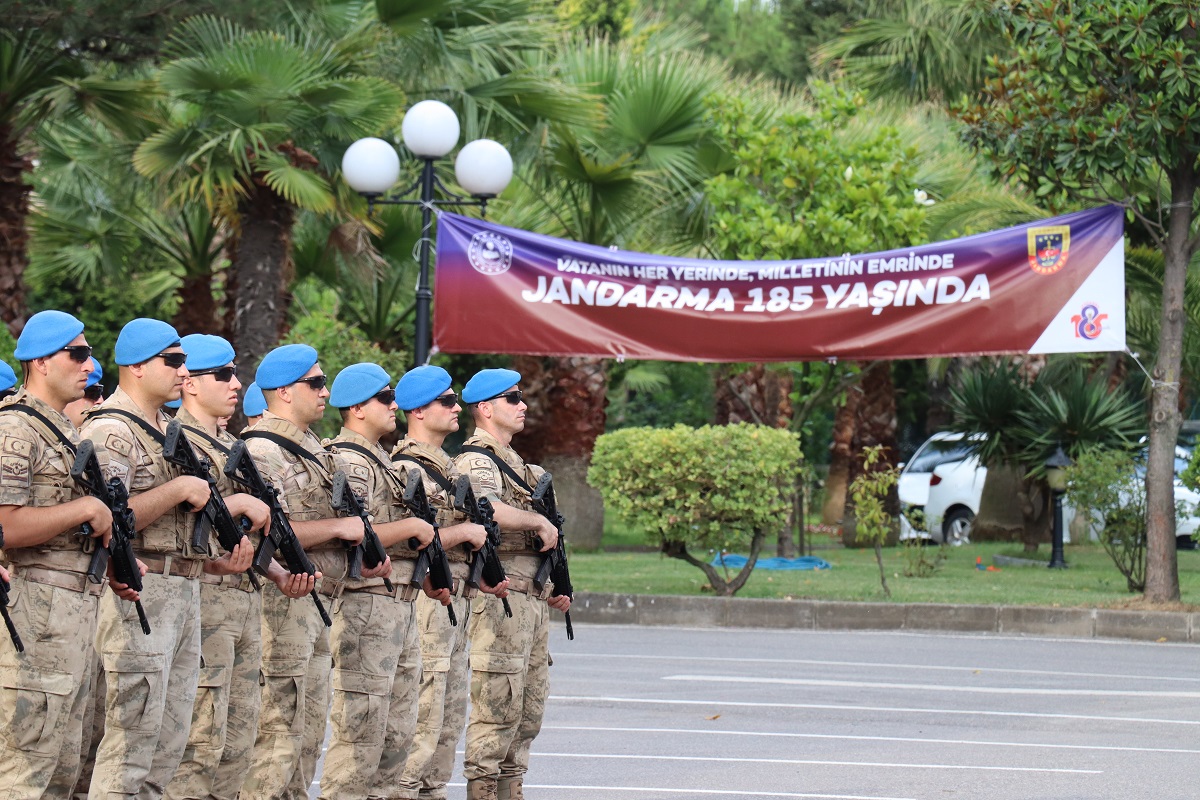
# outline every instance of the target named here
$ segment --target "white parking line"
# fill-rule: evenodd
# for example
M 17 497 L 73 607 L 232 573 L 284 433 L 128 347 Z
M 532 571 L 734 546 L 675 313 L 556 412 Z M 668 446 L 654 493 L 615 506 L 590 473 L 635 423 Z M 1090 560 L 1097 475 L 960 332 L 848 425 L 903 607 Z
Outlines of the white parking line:
M 1082 750 L 1183 754 L 1200 755 L 1200 749 L 1156 748 L 1122 746 L 1084 745 L 977 740 L 823 734 L 721 730 L 707 730 L 667 728 L 543 725 L 542 730 L 584 731 L 630 733 L 645 733 L 687 735 L 810 739 L 894 742 L 926 744 L 939 744 L 1049 749 Z
M 744 764 L 800 765 L 858 767 L 934 770 L 988 771 L 1034 773 L 1073 774 L 1103 774 L 1102 770 L 997 766 L 989 765 L 952 765 L 936 763 L 916 763 L 824 760 L 808 759 L 781 759 L 631 754 L 563 753 L 537 752 L 537 758 L 550 758 L 671 761 Z
M 1166 724 L 1200 726 L 1200 720 L 1191 720 L 1032 712 L 999 711 L 987 710 L 876 706 L 844 704 L 791 703 L 744 701 L 688 700 L 670 698 L 638 698 L 607 696 L 584 696 L 554 695 L 551 700 L 563 702 L 591 702 L 657 705 L 686 705 L 710 707 L 730 707 L 848 711 L 864 711 L 911 714 L 987 716 L 1096 721 L 1148 724 Z
M 836 680 L 799 678 L 777 678 L 711 675 L 683 675 L 662 676 L 660 680 L 690 682 L 815 686 L 840 688 L 903 690 L 954 693 L 979 693 L 1017 695 L 1079 696 L 1092 697 L 1132 697 L 1188 699 L 1200 699 L 1200 692 L 1170 691 L 1075 689 L 1061 687 L 1043 688 L 973 686 Z
M 958 666 L 900 663 L 844 661 L 808 659 L 788 659 L 655 655 L 646 654 L 590 653 L 555 653 L 556 660 L 575 658 L 594 658 L 605 659 L 697 662 L 718 663 L 778 664 L 787 666 L 806 665 L 825 667 L 879 668 L 885 670 L 908 669 L 925 671 L 968 672 L 975 674 L 1053 675 L 1056 679 L 1083 678 L 1116 679 L 1134 681 L 1145 681 L 1150 680 L 1200 683 L 1200 677 L 1190 677 L 1154 674 L 1128 674 L 1080 672 L 971 666 Z
M 690 795 L 735 796 L 746 797 L 811 798 L 815 800 L 915 800 L 915 798 L 815 793 L 802 793 L 701 789 L 683 789 L 676 787 L 629 787 L 524 783 L 524 789 L 567 790 L 621 792 L 640 794 L 651 792 Z M 447 783 L 451 787 L 466 787 L 465 783 Z

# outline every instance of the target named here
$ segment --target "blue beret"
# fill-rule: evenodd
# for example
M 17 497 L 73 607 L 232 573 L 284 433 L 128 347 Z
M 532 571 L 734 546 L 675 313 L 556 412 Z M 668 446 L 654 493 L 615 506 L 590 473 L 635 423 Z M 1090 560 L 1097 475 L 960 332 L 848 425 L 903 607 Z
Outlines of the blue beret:
M 243 399 L 243 412 L 246 417 L 254 417 L 262 415 L 267 407 L 267 403 L 263 394 L 257 383 L 251 383 L 245 392 Z
M 167 408 L 174 409 L 178 410 L 181 406 L 181 399 L 177 399 L 170 401 L 168 401 L 163 405 Z
M 62 349 L 83 332 L 84 324 L 72 315 L 61 311 L 47 310 L 33 315 L 26 323 L 17 341 L 14 357 L 19 361 L 28 361 L 50 355 Z
M 400 409 L 407 411 L 427 405 L 451 386 L 452 380 L 448 372 L 439 366 L 425 365 L 410 370 L 401 378 L 396 387 L 397 394 L 396 401 Z
M 137 364 L 147 361 L 173 345 L 179 344 L 180 337 L 174 327 L 163 321 L 146 318 L 139 318 L 131 321 L 124 326 L 119 334 L 115 348 L 115 362 L 121 366 Z
M 235 357 L 234 349 L 228 341 L 219 336 L 203 334 L 191 334 L 181 339 L 181 345 L 187 357 L 186 366 L 190 371 L 197 371 L 217 368 L 225 366 L 233 362 Z
M 390 375 L 379 365 L 372 363 L 359 363 L 347 367 L 340 371 L 333 381 L 329 404 L 336 408 L 345 408 L 365 402 L 378 392 L 388 387 L 391 382 Z
M 90 387 L 99 383 L 103 377 L 103 370 L 98 360 L 93 357 L 93 362 L 95 367 L 89 374 L 86 387 Z
M 462 397 L 464 403 L 475 403 L 491 399 L 517 385 L 521 379 L 520 373 L 509 369 L 485 369 L 475 374 L 467 383 L 463 390 Z
M 17 378 L 15 373 L 11 366 L 6 362 L 0 361 L 0 391 L 6 391 L 15 387 L 17 383 Z
M 310 346 L 302 344 L 291 344 L 279 347 L 268 353 L 263 359 L 256 372 L 255 381 L 262 390 L 270 390 L 295 383 L 307 373 L 318 362 L 318 352 Z

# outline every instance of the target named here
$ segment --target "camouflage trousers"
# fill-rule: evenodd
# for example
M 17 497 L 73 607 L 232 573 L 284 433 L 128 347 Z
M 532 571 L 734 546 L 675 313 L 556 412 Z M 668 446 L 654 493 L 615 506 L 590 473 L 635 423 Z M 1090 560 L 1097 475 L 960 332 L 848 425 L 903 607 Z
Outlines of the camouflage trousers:
M 262 595 L 262 661 L 260 669 L 261 707 L 250 770 L 239 796 L 244 800 L 307 800 L 309 786 L 313 781 L 324 738 L 329 707 L 330 642 L 328 633 L 311 598 L 289 599 L 273 585 L 266 585 Z
M 470 601 L 455 597 L 453 606 L 460 625 L 451 627 L 445 607 L 422 594 L 415 600 L 423 668 L 421 681 L 417 727 L 401 779 L 394 796 L 408 800 L 447 800 L 446 786 L 451 776 L 458 742 L 462 734 L 466 717 L 469 688 L 468 640 L 467 631 L 470 614 Z
M 93 647 L 90 684 L 90 702 L 84 712 L 82 744 L 80 754 L 80 768 L 75 787 L 75 797 L 87 798 L 95 763 L 96 752 L 104 732 L 104 724 L 106 685 L 101 662 Z
M 92 646 L 99 599 L 91 594 L 26 581 L 18 574 L 12 578 L 9 612 L 25 646 L 25 653 L 18 653 L 7 635 L 0 631 L 0 798 L 70 798 L 77 778 L 85 712 L 90 705 L 91 671 L 94 659 Z
M 188 742 L 180 765 L 166 790 L 166 798 L 184 798 L 234 800 L 249 768 L 257 728 L 261 696 L 258 680 L 262 654 L 261 627 L 261 597 L 257 591 L 245 591 L 232 585 L 214 585 L 201 583 L 201 665 Z
M 160 798 L 180 762 L 187 741 L 200 661 L 200 606 L 199 581 L 147 573 L 140 595 L 152 633 L 144 635 L 134 605 L 107 593 L 101 598 L 96 643 L 104 671 L 106 684 L 104 735 L 97 750 L 89 800 L 115 800 L 127 797 Z
M 467 727 L 464 772 L 466 780 L 520 778 L 527 772 L 530 746 L 541 728 L 548 687 L 549 654 L 548 649 L 549 608 L 545 601 L 514 592 L 508 597 L 514 616 L 506 618 L 500 601 L 484 594 L 473 600 L 470 624 L 471 710 Z
M 364 800 L 369 797 L 390 797 L 404 767 L 416 722 L 421 672 L 421 659 L 413 602 L 365 592 L 346 592 L 334 604 L 333 624 L 330 633 L 333 667 L 331 678 L 333 696 L 330 717 L 332 731 L 321 780 L 321 797 L 336 800 Z

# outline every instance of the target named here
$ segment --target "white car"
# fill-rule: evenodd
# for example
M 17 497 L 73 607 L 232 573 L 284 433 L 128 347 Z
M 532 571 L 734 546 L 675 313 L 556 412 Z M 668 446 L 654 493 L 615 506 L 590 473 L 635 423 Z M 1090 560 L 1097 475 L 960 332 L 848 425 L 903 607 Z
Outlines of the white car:
M 969 542 L 970 530 L 978 511 L 987 474 L 987 470 L 975 456 L 967 456 L 961 460 L 941 465 L 935 469 L 931 477 L 925 508 L 925 517 L 928 531 L 934 539 L 948 544 L 959 545 Z
M 898 487 L 899 498 L 904 512 L 901 516 L 901 540 L 928 536 L 923 527 L 917 530 L 910 519 L 912 511 L 924 511 L 929 496 L 932 477 L 936 469 L 942 465 L 960 462 L 968 456 L 969 452 L 966 442 L 967 436 L 961 433 L 941 432 L 935 434 L 920 446 L 909 461 L 902 465 Z

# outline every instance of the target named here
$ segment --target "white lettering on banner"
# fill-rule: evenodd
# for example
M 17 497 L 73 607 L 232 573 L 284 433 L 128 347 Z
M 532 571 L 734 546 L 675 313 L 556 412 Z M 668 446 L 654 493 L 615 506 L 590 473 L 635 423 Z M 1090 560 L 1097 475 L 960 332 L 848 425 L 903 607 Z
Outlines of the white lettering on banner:
M 627 287 L 615 281 L 601 281 L 572 278 L 569 286 L 562 276 L 538 276 L 536 289 L 521 291 L 522 300 L 529 303 L 554 303 L 597 307 L 682 309 L 689 308 L 702 312 L 737 311 L 739 300 L 728 287 L 720 287 L 713 298 L 708 287 L 694 290 L 686 286 L 678 287 L 637 283 Z M 886 307 L 911 307 L 919 305 L 949 305 L 990 299 L 990 287 L 986 274 L 972 276 L 969 284 L 961 277 L 951 275 L 925 279 L 882 280 L 870 286 L 864 282 L 820 285 L 828 309 L 870 309 L 873 315 L 881 314 Z M 742 311 L 749 313 L 805 312 L 814 306 L 814 286 L 757 286 L 747 289 Z M 688 267 L 680 270 L 704 269 Z

